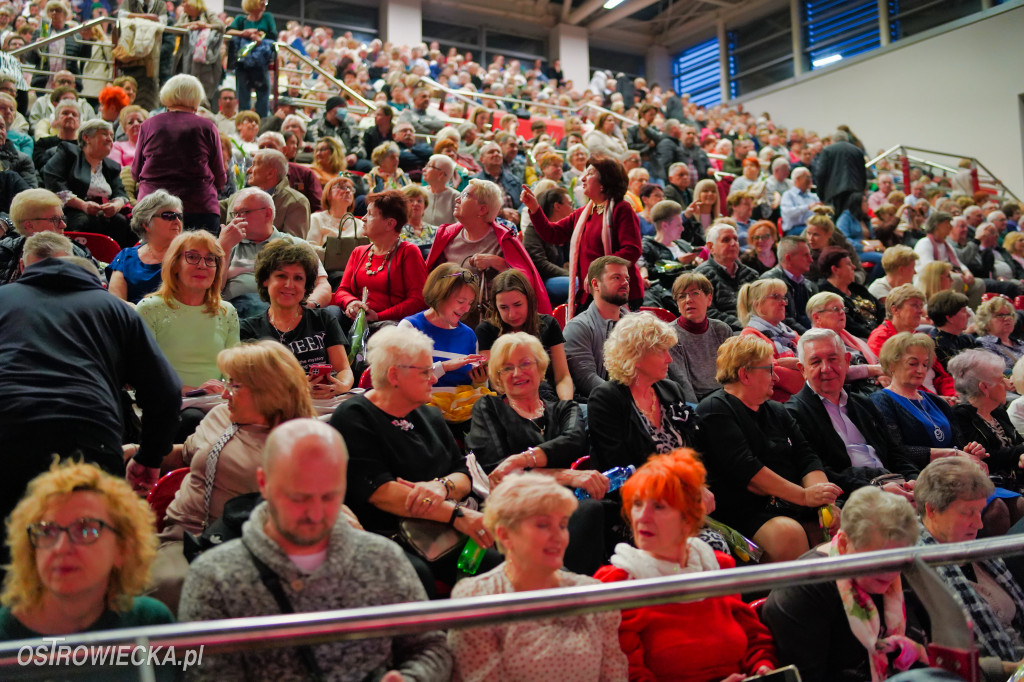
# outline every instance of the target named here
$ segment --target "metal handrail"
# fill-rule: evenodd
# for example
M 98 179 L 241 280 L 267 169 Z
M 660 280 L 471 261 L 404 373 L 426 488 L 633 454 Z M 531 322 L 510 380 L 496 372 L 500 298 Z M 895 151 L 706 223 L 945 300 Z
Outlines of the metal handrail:
M 949 166 L 917 156 L 913 156 L 910 152 L 947 157 L 965 158 L 969 160 L 973 169 L 979 169 L 987 174 L 987 178 L 980 178 L 988 184 L 993 186 L 1001 193 L 1019 201 L 1016 195 L 996 176 L 976 158 L 969 155 L 938 151 L 904 145 L 895 145 L 866 162 L 865 166 L 869 168 L 875 165 L 880 161 L 896 154 L 917 165 L 924 165 L 954 175 L 962 169 Z
M 812 560 L 796 561 L 651 579 L 460 599 L 406 603 L 333 611 L 184 623 L 78 634 L 65 638 L 60 645 L 72 647 L 173 646 L 177 652 L 204 647 L 207 655 L 241 650 L 372 638 L 442 629 L 472 627 L 495 623 L 591 613 L 713 597 L 909 569 L 918 559 L 933 566 L 1024 553 L 1024 534 L 968 542 L 911 547 Z M 24 646 L 39 646 L 39 639 L 0 643 L 0 668 L 8 679 L 46 675 L 43 668 L 27 668 L 18 663 L 18 653 Z
M 15 57 L 35 50 L 44 45 L 46 45 L 81 31 L 106 22 L 115 22 L 118 20 L 114 17 L 99 17 L 87 21 L 77 26 L 38 40 L 15 50 L 10 51 L 8 54 Z M 73 60 L 78 58 L 72 57 L 67 57 L 68 59 Z
M 291 53 L 304 63 L 308 65 L 331 83 L 341 90 L 347 93 L 363 105 L 367 111 L 374 112 L 377 108 L 377 104 L 367 99 L 360 93 L 354 90 L 342 81 L 337 80 L 334 75 L 328 72 L 318 64 L 296 50 L 290 44 L 279 42 L 275 42 L 275 47 L 279 50 L 283 49 Z

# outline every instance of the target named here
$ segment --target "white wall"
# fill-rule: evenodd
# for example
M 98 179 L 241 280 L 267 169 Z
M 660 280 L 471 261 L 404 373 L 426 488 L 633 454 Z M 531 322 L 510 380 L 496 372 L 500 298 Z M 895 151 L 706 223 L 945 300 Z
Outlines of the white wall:
M 782 125 L 814 130 L 823 135 L 845 122 L 861 139 L 870 154 L 900 144 L 933 150 L 974 156 L 1019 197 L 1024 198 L 1024 154 L 1022 150 L 1022 115 L 1018 97 L 1024 93 L 1024 5 L 1005 10 L 993 9 L 986 18 L 901 48 L 898 41 L 888 51 L 852 64 L 810 74 L 789 86 L 741 99 L 746 110 L 756 114 L 766 111 Z

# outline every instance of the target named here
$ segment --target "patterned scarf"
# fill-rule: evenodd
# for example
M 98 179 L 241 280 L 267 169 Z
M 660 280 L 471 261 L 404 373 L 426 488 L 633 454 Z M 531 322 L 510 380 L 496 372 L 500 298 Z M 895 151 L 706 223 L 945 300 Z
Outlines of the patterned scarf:
M 585 279 L 586 273 L 579 272 L 580 245 L 587 222 L 595 206 L 594 201 L 589 201 L 581 212 L 574 229 L 570 242 L 570 270 L 572 274 L 570 278 L 566 317 L 567 321 L 573 317 L 575 312 L 575 302 L 580 280 Z M 616 203 L 609 198 L 603 214 L 602 243 L 605 254 L 612 254 L 611 217 Z
M 898 652 L 892 664 L 898 671 L 906 671 L 917 661 L 928 662 L 928 653 L 922 645 L 905 636 L 906 618 L 901 579 L 898 575 L 883 595 L 884 621 L 888 636 L 879 639 L 880 621 L 878 610 L 872 598 L 853 579 L 838 579 L 836 583 L 851 630 L 855 637 L 866 649 L 870 658 L 871 682 L 879 682 L 889 677 L 889 653 Z M 839 556 L 837 535 L 831 542 L 829 556 Z
M 782 322 L 773 325 L 756 314 L 751 314 L 746 326 L 753 328 L 771 340 L 775 348 L 776 357 L 796 356 L 797 351 L 797 343 L 800 337 L 797 333 Z

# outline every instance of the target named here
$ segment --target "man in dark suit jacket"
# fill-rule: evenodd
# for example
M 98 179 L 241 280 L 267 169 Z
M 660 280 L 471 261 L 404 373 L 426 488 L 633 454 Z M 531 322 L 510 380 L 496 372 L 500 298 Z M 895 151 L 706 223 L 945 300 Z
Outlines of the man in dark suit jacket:
M 913 480 L 919 472 L 888 434 L 880 416 L 869 399 L 845 392 L 843 388 L 849 359 L 842 341 L 835 332 L 825 329 L 813 329 L 802 336 L 798 346 L 800 359 L 804 368 L 805 386 L 785 404 L 807 440 L 815 445 L 826 475 L 848 495 L 856 489 L 870 484 L 872 479 L 890 473 L 903 475 L 904 483 L 891 482 L 882 485 L 884 490 L 912 499 Z
M 786 284 L 788 292 L 786 315 L 784 323 L 802 335 L 813 326 L 805 309 L 809 299 L 818 292 L 817 286 L 806 277 L 812 263 L 810 250 L 805 237 L 798 235 L 782 237 L 777 248 L 778 264 L 761 275 L 760 279 L 779 279 Z
M 823 202 L 832 206 L 838 214 L 845 210 L 849 196 L 855 192 L 863 193 L 866 185 L 866 175 L 864 152 L 849 141 L 849 135 L 841 130 L 832 135 L 834 142 L 823 149 L 815 161 L 816 168 L 813 172 L 814 179 L 817 184 L 817 194 Z

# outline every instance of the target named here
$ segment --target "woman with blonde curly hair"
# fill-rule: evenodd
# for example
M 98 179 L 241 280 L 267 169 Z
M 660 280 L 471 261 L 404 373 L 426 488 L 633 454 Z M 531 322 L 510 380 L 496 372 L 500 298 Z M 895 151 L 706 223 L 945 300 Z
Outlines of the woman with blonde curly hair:
M 156 551 L 152 512 L 124 480 L 108 475 L 92 464 L 55 462 L 48 471 L 35 478 L 7 521 L 7 544 L 12 558 L 0 597 L 0 639 L 8 640 L 169 623 L 174 620 L 167 608 L 152 598 L 142 596 Z
M 697 402 L 692 387 L 681 385 L 666 377 L 673 358 L 668 350 L 675 346 L 678 339 L 673 325 L 663 322 L 647 312 L 624 316 L 615 326 L 604 345 L 604 362 L 610 380 L 594 389 L 589 398 L 588 416 L 593 447 L 593 465 L 601 472 L 615 466 L 640 465 L 654 452 L 662 453 L 693 444 L 696 430 L 696 417 L 687 403 Z
M 808 551 L 811 539 L 822 538 L 816 509 L 824 505 L 831 505 L 843 491 L 828 481 L 821 462 L 786 409 L 771 399 L 776 378 L 773 361 L 774 349 L 771 343 L 752 334 L 728 338 L 718 351 L 716 378 L 724 387 L 703 399 L 696 410 L 701 419 L 697 451 L 715 453 L 705 461 L 710 486 L 718 502 L 714 517 L 738 530 L 763 548 L 768 561 L 793 560 Z

